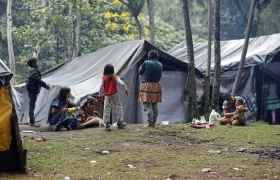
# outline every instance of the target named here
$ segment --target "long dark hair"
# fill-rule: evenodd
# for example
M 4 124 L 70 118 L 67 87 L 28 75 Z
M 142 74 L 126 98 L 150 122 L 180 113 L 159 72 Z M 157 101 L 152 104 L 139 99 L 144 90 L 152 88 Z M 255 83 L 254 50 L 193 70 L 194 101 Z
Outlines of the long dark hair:
M 111 79 L 113 77 L 115 73 L 114 70 L 114 66 L 110 64 L 107 64 L 104 68 L 103 75 L 105 76 L 109 76 Z
M 71 92 L 71 89 L 67 87 L 62 87 L 59 92 L 58 96 L 55 98 L 60 101 L 60 103 L 62 106 L 65 105 L 66 101 L 67 100 L 66 95 Z

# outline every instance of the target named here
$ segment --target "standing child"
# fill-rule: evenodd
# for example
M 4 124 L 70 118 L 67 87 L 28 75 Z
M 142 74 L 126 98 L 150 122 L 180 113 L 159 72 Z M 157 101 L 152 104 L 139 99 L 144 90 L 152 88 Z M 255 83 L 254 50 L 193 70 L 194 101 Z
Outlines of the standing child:
M 50 88 L 45 82 L 41 80 L 41 74 L 38 68 L 39 68 L 39 66 L 37 58 L 32 58 L 28 60 L 27 64 L 29 67 L 27 74 L 26 83 L 26 87 L 28 92 L 29 102 L 29 110 L 30 126 L 39 127 L 40 125 L 35 123 L 35 120 L 34 113 L 37 97 L 40 91 L 41 87 L 45 87 L 44 88 L 49 90 Z
M 123 81 L 117 76 L 115 75 L 114 68 L 111 64 L 107 64 L 104 68 L 104 70 L 99 93 L 100 96 L 105 96 L 104 101 L 104 107 L 103 118 L 105 125 L 106 123 L 105 130 L 110 131 L 110 115 L 112 107 L 113 103 L 114 104 L 116 108 L 117 118 L 117 127 L 120 129 L 124 128 L 126 125 L 123 121 L 123 108 L 118 94 L 117 85 L 118 84 L 125 88 L 126 95 L 128 95 L 128 91 L 127 87 Z

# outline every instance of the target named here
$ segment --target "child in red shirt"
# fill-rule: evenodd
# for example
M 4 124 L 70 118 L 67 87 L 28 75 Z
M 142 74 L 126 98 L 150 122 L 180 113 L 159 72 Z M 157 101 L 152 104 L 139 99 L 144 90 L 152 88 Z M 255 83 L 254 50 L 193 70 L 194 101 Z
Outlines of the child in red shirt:
M 127 95 L 128 95 L 128 91 L 127 87 L 123 81 L 117 76 L 116 76 L 114 72 L 114 68 L 111 64 L 107 64 L 104 68 L 104 70 L 99 93 L 100 96 L 104 96 L 104 107 L 103 118 L 105 125 L 106 123 L 105 130 L 111 131 L 110 130 L 110 115 L 112 107 L 112 105 L 115 105 L 116 109 L 117 117 L 117 127 L 120 129 L 124 128 L 126 125 L 123 121 L 123 109 L 118 93 L 117 84 L 125 88 L 126 94 Z

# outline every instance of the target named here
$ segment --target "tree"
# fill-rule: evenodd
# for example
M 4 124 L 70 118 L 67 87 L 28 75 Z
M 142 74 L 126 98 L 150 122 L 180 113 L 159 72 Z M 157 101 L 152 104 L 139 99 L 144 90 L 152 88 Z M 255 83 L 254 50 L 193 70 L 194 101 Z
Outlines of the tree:
M 155 7 L 154 0 L 147 0 L 148 8 L 149 15 L 150 31 L 150 39 L 152 44 L 155 44 L 155 24 L 154 20 L 155 12 Z
M 15 61 L 13 45 L 12 34 L 12 26 L 13 22 L 12 17 L 12 0 L 8 0 L 7 5 L 7 40 L 8 46 L 9 60 L 9 64 L 11 72 L 15 75 Z M 12 82 L 13 84 L 13 81 Z
M 218 110 L 219 103 L 218 105 L 219 100 L 220 88 L 220 83 L 221 65 L 220 44 L 220 0 L 215 0 L 215 6 L 214 31 L 214 48 L 215 58 L 214 77 L 213 92 L 211 104 L 212 108 Z
M 188 72 L 188 78 L 187 87 L 185 88 L 190 88 L 190 91 L 188 100 L 190 100 L 190 108 L 188 109 L 190 120 L 193 118 L 195 118 L 198 116 L 197 112 L 197 108 L 196 89 L 195 68 L 194 59 L 194 53 L 193 46 L 192 33 L 191 29 L 189 13 L 188 0 L 182 0 L 183 6 L 184 21 L 185 27 L 186 42 L 187 46 L 188 61 L 189 65 Z
M 242 76 L 243 71 L 246 58 L 247 51 L 249 42 L 250 33 L 252 25 L 252 23 L 254 16 L 254 11 L 256 4 L 256 0 L 252 0 L 251 5 L 249 16 L 249 17 L 245 34 L 245 38 L 244 45 L 240 61 L 237 75 L 235 81 L 232 91 L 232 94 L 235 95 L 237 94 L 239 86 Z
M 138 35 L 139 39 L 142 39 L 142 30 L 141 25 L 139 21 L 138 17 L 141 12 L 142 11 L 145 4 L 145 0 L 120 0 L 120 2 L 121 2 L 126 5 L 126 6 L 131 13 L 133 17 L 135 20 L 137 27 L 138 31 Z
M 213 0 L 208 0 L 208 55 L 207 68 L 206 73 L 205 86 L 204 103 L 204 114 L 207 115 L 209 114 L 210 106 L 210 80 L 211 62 L 211 44 L 212 30 L 212 26 L 211 17 L 212 19 L 211 12 L 211 1 Z

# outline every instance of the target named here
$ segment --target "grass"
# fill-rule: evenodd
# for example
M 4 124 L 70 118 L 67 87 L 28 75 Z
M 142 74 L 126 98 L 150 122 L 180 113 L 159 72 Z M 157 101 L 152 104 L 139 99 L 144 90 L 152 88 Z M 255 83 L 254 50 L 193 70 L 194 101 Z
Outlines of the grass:
M 251 151 L 258 151 L 270 149 L 279 149 L 280 135 L 280 126 L 270 126 L 263 123 L 252 123 L 245 127 L 238 127 L 216 126 L 212 128 L 199 130 L 180 125 L 161 126 L 155 129 L 146 129 L 139 125 L 132 125 L 124 130 L 119 130 L 115 129 L 110 132 L 106 132 L 102 129 L 89 129 L 81 131 L 29 134 L 25 134 L 24 138 L 24 146 L 28 151 L 27 163 L 28 174 L 21 175 L 17 174 L 0 174 L 0 179 L 6 180 L 13 179 L 27 180 L 28 179 L 63 179 L 66 175 L 75 180 L 98 179 L 126 179 L 130 180 L 145 179 L 206 179 L 210 178 L 215 179 L 275 179 L 280 178 L 280 161 L 266 158 L 260 158 L 249 153 Z M 44 142 L 35 142 L 34 137 L 38 137 L 43 134 L 49 141 Z M 202 168 L 212 168 L 212 173 L 202 173 Z M 208 150 L 218 150 L 222 152 L 218 154 L 210 154 Z M 245 148 L 248 150 L 243 153 L 235 152 L 239 148 Z M 106 150 L 111 153 L 104 155 L 100 152 Z M 133 164 L 133 169 L 127 166 Z M 91 161 L 96 161 L 96 163 L 91 163 Z M 234 170 L 234 168 L 239 168 L 239 170 Z

